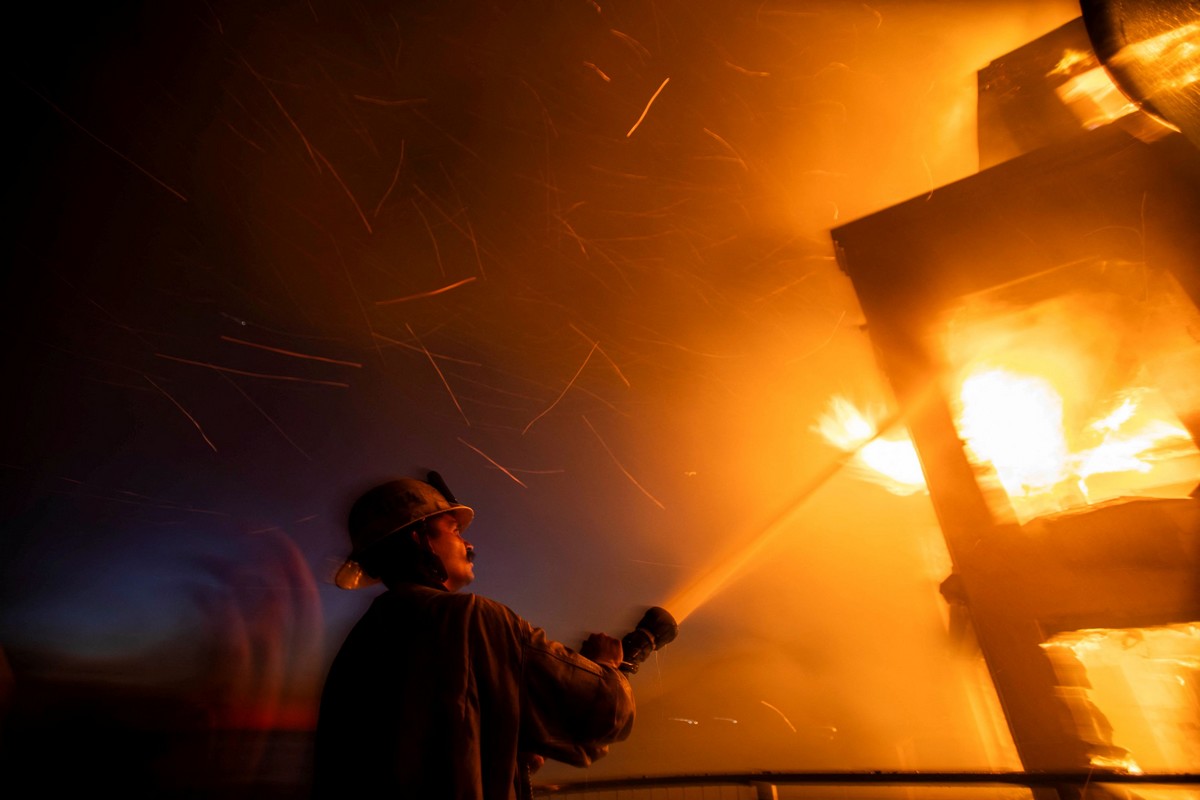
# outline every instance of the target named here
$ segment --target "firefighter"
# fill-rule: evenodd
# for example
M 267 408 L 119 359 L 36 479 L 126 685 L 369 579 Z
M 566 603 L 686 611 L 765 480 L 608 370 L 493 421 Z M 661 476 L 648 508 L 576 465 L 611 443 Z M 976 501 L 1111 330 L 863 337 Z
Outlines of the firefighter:
M 314 752 L 314 796 L 494 800 L 531 796 L 529 775 L 546 757 L 585 767 L 630 735 L 635 709 L 631 687 L 621 670 L 622 642 L 603 634 L 591 634 L 578 653 L 553 640 L 500 603 L 462 590 L 474 579 L 474 549 L 463 536 L 475 516 L 472 509 L 457 502 L 436 473 L 429 473 L 429 482 L 406 478 L 385 482 L 364 493 L 352 506 L 348 523 L 352 551 L 334 581 L 342 588 L 354 589 L 380 582 L 387 586 L 349 633 L 330 667 L 321 697 Z

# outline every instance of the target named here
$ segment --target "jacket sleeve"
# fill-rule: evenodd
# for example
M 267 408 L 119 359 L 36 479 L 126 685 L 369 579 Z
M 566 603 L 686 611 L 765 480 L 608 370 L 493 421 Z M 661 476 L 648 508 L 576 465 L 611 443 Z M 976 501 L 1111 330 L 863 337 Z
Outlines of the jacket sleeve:
M 635 706 L 632 690 L 625 675 L 615 668 L 598 664 L 547 638 L 541 629 L 533 628 L 525 645 L 525 693 L 522 730 L 525 749 L 577 766 L 585 766 L 607 753 L 607 745 L 628 738 L 634 722 Z
M 507 609 L 503 609 L 511 618 L 521 644 L 520 711 L 520 749 L 577 766 L 586 766 L 606 753 L 608 744 L 626 739 L 632 730 L 635 713 L 635 703 L 629 682 L 619 670 L 593 662 L 560 643 L 549 639 L 542 629 L 534 627 Z

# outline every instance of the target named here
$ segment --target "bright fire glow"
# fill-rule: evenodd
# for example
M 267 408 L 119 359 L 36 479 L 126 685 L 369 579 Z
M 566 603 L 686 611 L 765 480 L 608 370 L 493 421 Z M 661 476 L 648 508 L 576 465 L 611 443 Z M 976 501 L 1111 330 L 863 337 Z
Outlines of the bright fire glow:
M 970 376 L 963 381 L 960 396 L 963 409 L 958 419 L 958 428 L 977 461 L 991 462 L 1000 481 L 1011 497 L 1057 484 L 1066 478 L 1068 453 L 1063 426 L 1062 399 L 1048 381 L 1030 376 L 1019 375 L 1000 369 L 990 369 Z
M 1149 474 L 1158 460 L 1193 454 L 1196 449 L 1187 430 L 1167 409 L 1153 406 L 1148 390 L 1131 391 L 1100 407 L 1098 417 L 1073 434 L 1065 428 L 1063 396 L 1049 378 L 996 368 L 974 372 L 962 382 L 958 426 L 973 462 L 990 465 L 1012 502 L 1021 523 L 1042 513 L 1065 510 L 1119 496 L 1121 491 L 1110 486 L 1102 488 L 1094 478 L 1124 474 L 1128 477 Z
M 852 463 L 862 477 L 882 485 L 893 493 L 905 495 L 921 491 L 925 488 L 924 476 L 913 443 L 907 438 L 892 440 L 882 438 L 874 439 L 881 414 L 861 411 L 845 398 L 835 396 L 830 402 L 827 412 L 821 416 L 815 428 L 829 442 L 847 453 L 855 452 Z
M 1087 129 L 1093 129 L 1135 112 L 1138 108 L 1120 90 L 1103 67 L 1098 66 L 1071 77 L 1055 90 L 1060 98 L 1072 111 Z
M 1108 499 L 1121 494 L 1108 489 L 1098 492 L 1089 480 L 1102 475 L 1149 473 L 1157 460 L 1196 454 L 1196 448 L 1187 430 L 1168 412 L 1145 401 L 1146 390 L 1127 393 L 1103 409 L 1103 413 L 1074 436 L 1069 436 L 1064 423 L 1064 399 L 1049 378 L 990 366 L 973 371 L 961 382 L 957 426 L 972 462 L 988 465 L 1012 501 L 1019 521 Z M 901 495 L 924 489 L 924 478 L 911 440 L 872 439 L 880 415 L 861 411 L 845 398 L 834 397 L 815 428 L 825 439 L 847 453 L 859 449 L 853 460 L 862 475 Z

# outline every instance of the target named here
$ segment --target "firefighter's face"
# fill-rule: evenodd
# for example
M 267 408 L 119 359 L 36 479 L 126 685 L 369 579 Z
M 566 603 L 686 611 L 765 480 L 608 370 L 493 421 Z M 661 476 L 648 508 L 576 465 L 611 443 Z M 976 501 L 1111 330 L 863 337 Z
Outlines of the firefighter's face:
M 453 513 L 445 513 L 427 520 L 428 541 L 431 549 L 440 559 L 447 574 L 444 584 L 449 591 L 457 591 L 472 582 L 474 578 L 474 568 L 469 553 L 473 553 L 470 543 L 463 538 L 457 519 Z

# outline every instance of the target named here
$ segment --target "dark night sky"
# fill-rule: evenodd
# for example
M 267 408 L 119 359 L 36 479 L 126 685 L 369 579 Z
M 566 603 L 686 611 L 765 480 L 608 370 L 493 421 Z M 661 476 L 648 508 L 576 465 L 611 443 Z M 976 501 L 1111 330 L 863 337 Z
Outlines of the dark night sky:
M 227 722 L 303 725 L 329 653 L 371 596 L 337 591 L 328 580 L 346 549 L 343 515 L 357 492 L 390 475 L 437 469 L 477 513 L 478 589 L 571 643 L 593 628 L 620 635 L 647 605 L 663 603 L 728 547 L 753 537 L 802 483 L 838 455 L 811 430 L 831 395 L 887 403 L 850 283 L 834 264 L 828 229 L 974 172 L 974 72 L 991 60 L 1078 15 L 1073 3 L 409 2 L 216 2 L 21 11 L 9 60 L 12 253 L 5 277 L 8 426 L 0 443 L 4 529 L 0 543 L 0 641 L 20 695 L 23 680 L 186 694 Z M 971 711 L 975 665 L 953 660 L 935 588 L 947 565 L 926 497 L 898 497 L 842 474 L 816 496 L 766 554 L 686 621 L 680 640 L 635 678 L 643 708 L 635 738 L 594 769 L 618 774 L 691 770 L 1004 766 Z

